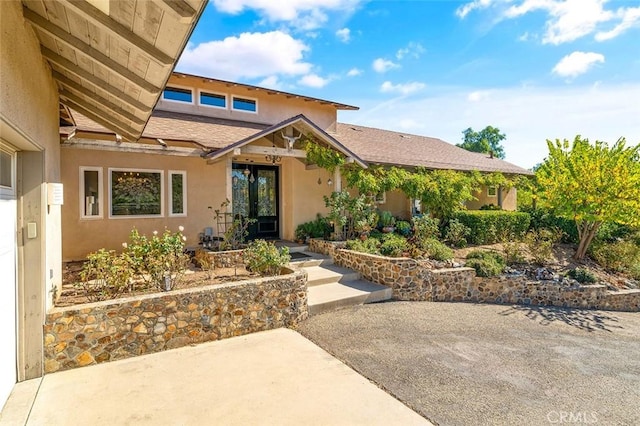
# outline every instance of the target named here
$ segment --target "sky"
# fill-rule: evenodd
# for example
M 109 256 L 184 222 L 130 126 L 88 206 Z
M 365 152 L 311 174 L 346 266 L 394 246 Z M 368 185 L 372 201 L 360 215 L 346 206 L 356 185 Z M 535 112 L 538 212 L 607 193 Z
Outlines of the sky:
M 546 139 L 573 139 L 576 135 L 612 143 L 624 136 L 630 145 L 640 144 L 640 0 L 433 0 L 377 1 L 351 0 L 210 0 L 177 66 L 178 71 L 260 86 L 357 106 L 360 111 L 339 111 L 338 121 L 439 138 L 453 144 L 462 142 L 462 131 L 470 127 L 477 131 L 489 125 L 497 127 L 507 136 L 504 142 L 506 160 L 528 169 L 547 157 Z

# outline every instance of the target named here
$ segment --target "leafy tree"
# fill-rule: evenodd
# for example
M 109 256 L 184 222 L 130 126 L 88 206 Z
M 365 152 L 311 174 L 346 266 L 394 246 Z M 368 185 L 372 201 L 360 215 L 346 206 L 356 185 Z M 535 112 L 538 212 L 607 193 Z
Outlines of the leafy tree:
M 493 152 L 494 156 L 501 159 L 505 159 L 505 154 L 504 149 L 501 143 L 506 138 L 506 134 L 500 133 L 500 129 L 490 126 L 488 126 L 482 130 L 477 132 L 470 128 L 463 131 L 464 139 L 463 137 L 464 142 L 455 146 L 457 146 L 472 152 L 487 153 Z
M 626 147 L 626 142 L 623 137 L 610 147 L 605 142 L 597 141 L 593 144 L 577 135 L 572 144 L 567 140 L 554 142 L 547 140 L 549 155 L 536 173 L 539 186 L 538 195 L 552 207 L 558 215 L 574 220 L 577 226 L 579 237 L 579 245 L 574 257 L 579 260 L 584 258 L 588 248 L 601 225 L 605 222 L 617 222 L 630 225 L 640 225 L 640 145 L 633 147 Z

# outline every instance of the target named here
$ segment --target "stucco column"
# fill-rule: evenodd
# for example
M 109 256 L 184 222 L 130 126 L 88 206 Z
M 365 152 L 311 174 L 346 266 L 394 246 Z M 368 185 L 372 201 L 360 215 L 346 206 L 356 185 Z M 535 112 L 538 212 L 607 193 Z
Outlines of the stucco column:
M 342 189 L 341 178 L 341 172 L 340 167 L 336 167 L 334 171 L 334 179 L 333 177 L 334 185 L 334 191 L 339 193 Z

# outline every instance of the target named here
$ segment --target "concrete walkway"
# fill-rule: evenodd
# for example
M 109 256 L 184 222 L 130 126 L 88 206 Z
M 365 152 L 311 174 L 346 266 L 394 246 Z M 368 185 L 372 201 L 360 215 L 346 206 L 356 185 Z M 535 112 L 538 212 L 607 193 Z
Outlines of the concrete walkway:
M 34 425 L 57 425 L 80 424 L 103 425 L 191 425 L 199 424 L 252 425 L 265 424 L 350 425 L 431 424 L 420 416 L 311 342 L 293 330 L 280 329 L 204 344 L 48 375 L 41 379 L 18 384 L 3 411 L 0 424 L 23 424 Z

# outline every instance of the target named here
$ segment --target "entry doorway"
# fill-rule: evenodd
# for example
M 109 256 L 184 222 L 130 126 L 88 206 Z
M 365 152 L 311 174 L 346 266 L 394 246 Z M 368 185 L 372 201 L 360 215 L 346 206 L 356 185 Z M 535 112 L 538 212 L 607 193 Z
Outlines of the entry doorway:
M 234 164 L 232 170 L 232 211 L 234 218 L 249 219 L 255 220 L 248 227 L 248 239 L 279 239 L 279 167 L 253 164 Z

